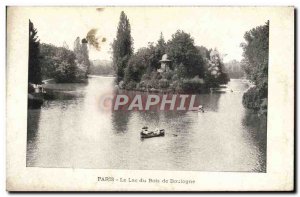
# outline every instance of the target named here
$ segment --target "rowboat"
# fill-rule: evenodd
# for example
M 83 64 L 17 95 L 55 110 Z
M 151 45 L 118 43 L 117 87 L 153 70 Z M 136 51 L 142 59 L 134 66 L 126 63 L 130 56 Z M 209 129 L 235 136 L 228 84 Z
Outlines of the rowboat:
M 141 138 L 148 138 L 157 137 L 164 136 L 165 134 L 165 130 L 163 129 L 155 129 L 154 131 L 150 131 L 149 132 L 148 127 L 143 127 L 141 132 L 140 133 Z

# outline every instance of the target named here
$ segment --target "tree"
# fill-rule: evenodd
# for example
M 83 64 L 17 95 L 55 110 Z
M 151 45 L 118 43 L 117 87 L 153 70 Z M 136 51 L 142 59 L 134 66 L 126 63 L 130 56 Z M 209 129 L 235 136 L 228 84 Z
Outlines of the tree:
M 267 78 L 268 70 L 269 36 L 269 20 L 265 25 L 256 27 L 249 31 L 245 33 L 244 38 L 246 41 L 246 43 L 242 43 L 242 47 L 244 52 L 243 55 L 244 56 L 243 65 L 247 78 L 254 82 L 256 86 L 258 86 L 263 91 L 267 89 Z
M 217 49 L 210 51 L 210 57 L 208 61 L 207 67 L 205 73 L 205 80 L 207 84 L 208 87 L 216 87 L 220 85 L 221 84 L 227 84 L 229 80 L 227 73 L 225 73 L 225 67 L 221 57 L 220 58 L 220 54 Z
M 56 66 L 56 59 L 57 47 L 54 47 L 56 46 L 50 44 L 46 44 L 42 43 L 40 46 L 40 54 L 41 58 L 40 61 L 42 77 L 44 79 L 54 78 L 55 74 Z
M 244 59 L 242 60 L 242 64 L 247 77 L 250 80 L 255 83 L 255 91 L 253 88 L 252 92 L 255 92 L 256 96 L 252 96 L 251 99 L 246 98 L 251 96 L 251 92 L 244 94 L 243 101 L 245 107 L 252 108 L 248 106 L 257 106 L 257 104 L 250 104 L 247 102 L 254 102 L 259 104 L 266 103 L 268 87 L 268 66 L 269 44 L 269 20 L 263 26 L 259 26 L 245 33 L 244 38 L 247 42 L 240 45 L 243 49 L 244 53 L 243 52 Z
M 78 60 L 79 59 L 83 59 L 79 56 L 81 56 L 81 48 L 80 37 L 77 37 L 75 41 L 74 42 L 74 46 L 73 50 Z
M 159 40 L 157 41 L 156 48 L 156 52 L 160 59 L 166 52 L 166 47 L 167 45 L 165 41 L 162 33 L 161 32 Z
M 74 42 L 74 48 L 73 50 L 76 56 L 76 63 L 78 64 L 78 68 L 85 72 L 85 76 L 86 78 L 89 72 L 90 64 L 88 50 L 88 45 L 87 47 L 88 42 L 85 38 L 81 40 L 81 44 L 80 41 L 80 37 L 77 37 L 75 41 Z
M 200 54 L 203 59 L 210 59 L 210 54 L 211 50 L 209 51 L 206 47 L 202 46 L 197 46 L 197 48 Z
M 125 84 L 129 83 L 131 81 L 139 82 L 140 81 L 142 76 L 147 70 L 147 68 L 151 68 L 153 63 L 154 54 L 154 50 L 150 47 L 146 48 L 141 48 L 133 55 L 131 57 L 128 62 L 128 66 L 125 69 L 124 78 Z
M 87 39 L 82 39 L 81 51 L 83 59 L 82 61 L 83 67 L 83 69 L 85 73 L 85 76 L 86 78 L 89 72 L 90 64 L 89 57 L 88 46 L 87 47 L 88 42 Z
M 124 77 L 124 72 L 130 57 L 133 53 L 133 40 L 131 36 L 131 29 L 129 21 L 123 10 L 120 16 L 120 20 L 118 26 L 116 39 L 114 40 L 112 45 L 113 53 L 113 64 L 117 74 L 117 82 L 120 82 Z
M 164 54 L 166 54 L 166 49 L 167 45 L 165 41 L 162 33 L 161 32 L 159 40 L 157 42 L 156 46 L 150 46 L 150 49 L 154 50 L 154 55 L 151 67 L 152 67 L 152 70 L 150 71 L 157 70 L 160 66 L 160 62 L 159 62 Z
M 78 75 L 77 68 L 75 61 L 76 57 L 74 53 L 71 51 L 67 49 L 62 47 L 58 47 L 54 59 L 56 60 L 55 63 L 56 67 L 55 74 L 54 79 L 55 77 L 56 82 L 64 83 L 71 82 L 77 82 L 79 78 L 77 75 Z
M 29 57 L 28 64 L 29 68 L 28 75 L 28 81 L 29 83 L 40 84 L 42 81 L 41 69 L 40 64 L 40 51 L 39 46 L 40 48 L 40 43 L 38 39 L 37 33 L 37 29 L 36 29 L 33 24 L 29 19 Z
M 43 78 L 47 79 L 48 78 L 53 78 L 57 81 L 55 82 L 64 83 L 81 82 L 85 82 L 86 77 L 85 76 L 85 71 L 82 70 L 79 66 L 77 62 L 75 53 L 72 51 L 63 47 L 57 47 L 53 45 L 49 44 L 41 44 L 40 46 L 41 58 L 41 65 Z
M 190 35 L 190 34 L 184 32 L 184 31 L 179 30 L 174 34 L 173 33 L 172 38 L 167 44 L 167 52 L 170 57 L 173 61 L 176 67 L 181 64 L 183 64 L 185 68 L 185 71 L 184 76 L 189 77 L 187 78 L 192 78 L 197 75 L 200 77 L 204 77 L 204 62 L 198 50 L 194 44 L 194 40 Z

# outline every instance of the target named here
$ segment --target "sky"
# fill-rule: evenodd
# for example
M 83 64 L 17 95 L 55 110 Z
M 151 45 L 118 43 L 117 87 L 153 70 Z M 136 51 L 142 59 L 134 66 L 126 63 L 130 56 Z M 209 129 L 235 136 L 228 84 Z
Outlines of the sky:
M 139 48 L 147 46 L 150 41 L 156 43 L 159 38 L 161 31 L 166 41 L 179 29 L 191 34 L 194 39 L 196 45 L 203 46 L 207 48 L 216 48 L 220 53 L 224 55 L 224 63 L 233 59 L 242 60 L 242 49 L 239 44 L 244 42 L 243 36 L 245 32 L 257 26 L 262 25 L 269 19 L 263 9 L 253 8 L 223 7 L 157 7 L 107 7 L 103 8 L 95 7 L 35 7 L 30 9 L 29 16 L 37 29 L 39 38 L 42 43 L 50 43 L 59 46 L 63 46 L 64 41 L 68 45 L 70 49 L 73 49 L 74 42 L 77 37 L 84 38 L 89 30 L 93 29 L 97 29 L 97 36 L 99 39 L 106 38 L 106 42 L 101 42 L 100 51 L 89 46 L 89 55 L 91 60 L 111 60 L 111 44 L 116 36 L 117 28 L 121 11 L 124 11 L 129 19 L 131 26 L 131 34 L 133 38 L 135 51 Z

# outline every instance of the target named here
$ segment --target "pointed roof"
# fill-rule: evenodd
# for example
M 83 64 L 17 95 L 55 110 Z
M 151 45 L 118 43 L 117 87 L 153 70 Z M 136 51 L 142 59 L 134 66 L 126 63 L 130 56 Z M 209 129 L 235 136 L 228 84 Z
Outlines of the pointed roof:
M 161 57 L 163 58 L 159 61 L 161 62 L 169 62 L 172 61 L 168 59 L 168 55 L 166 54 L 165 54 Z

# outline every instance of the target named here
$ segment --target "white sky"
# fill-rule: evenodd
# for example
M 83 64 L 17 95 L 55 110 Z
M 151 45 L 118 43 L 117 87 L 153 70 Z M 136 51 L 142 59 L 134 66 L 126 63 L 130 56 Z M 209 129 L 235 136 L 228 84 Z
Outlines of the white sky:
M 268 19 L 268 13 L 265 13 L 263 9 L 253 8 L 236 8 L 228 7 L 224 8 L 216 7 L 212 8 L 206 7 L 107 7 L 101 11 L 97 11 L 95 7 L 35 7 L 30 9 L 30 18 L 37 29 L 40 40 L 45 43 L 51 43 L 57 46 L 62 46 L 64 40 L 73 50 L 73 43 L 78 35 L 82 39 L 91 28 L 98 28 L 97 36 L 107 38 L 106 42 L 101 44 L 101 51 L 90 48 L 90 59 L 102 59 L 109 60 L 111 57 L 111 44 L 116 35 L 117 27 L 119 20 L 120 12 L 123 10 L 128 17 L 131 25 L 131 34 L 134 40 L 134 45 L 135 51 L 141 47 L 147 46 L 148 42 L 156 42 L 162 32 L 166 40 L 170 39 L 172 34 L 178 29 L 183 30 L 191 35 L 194 39 L 196 45 L 202 45 L 208 48 L 216 48 L 223 54 L 228 54 L 224 59 L 225 62 L 234 59 L 241 60 L 242 56 L 242 50 L 239 43 L 244 42 L 243 37 L 244 33 L 252 28 L 265 23 Z

